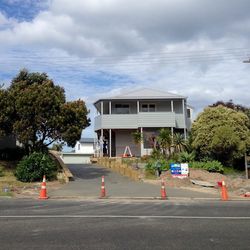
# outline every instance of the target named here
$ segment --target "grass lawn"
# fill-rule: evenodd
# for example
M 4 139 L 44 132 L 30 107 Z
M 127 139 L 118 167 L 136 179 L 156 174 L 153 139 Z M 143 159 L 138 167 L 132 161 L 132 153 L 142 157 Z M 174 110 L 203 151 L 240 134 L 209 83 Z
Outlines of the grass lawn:
M 3 176 L 0 176 L 0 196 L 13 196 L 14 191 L 15 191 L 21 188 L 31 186 L 34 184 L 30 183 L 24 183 L 16 180 L 16 178 L 14 175 L 14 171 L 16 164 L 17 163 L 13 162 L 0 161 L 0 168 L 2 168 L 3 169 L 2 174 L 3 172 Z

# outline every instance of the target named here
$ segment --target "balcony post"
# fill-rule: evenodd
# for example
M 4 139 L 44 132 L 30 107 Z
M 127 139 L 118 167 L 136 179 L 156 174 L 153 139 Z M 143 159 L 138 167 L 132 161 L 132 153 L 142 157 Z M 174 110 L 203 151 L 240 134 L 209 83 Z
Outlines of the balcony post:
M 101 129 L 101 134 L 100 143 L 100 147 L 101 153 L 100 151 L 100 156 L 103 157 L 103 143 L 104 145 L 103 136 L 103 129 Z
M 140 130 L 142 139 L 141 141 L 141 145 L 140 150 L 141 148 L 140 156 L 144 155 L 143 154 L 144 145 L 143 136 L 143 129 L 141 126 Z
M 182 101 L 183 111 L 184 126 L 184 139 L 186 140 L 187 137 L 186 132 L 186 110 L 185 106 L 186 107 L 184 98 Z
M 137 114 L 139 114 L 140 110 L 140 104 L 138 100 L 137 102 Z
M 173 100 L 171 100 L 171 112 L 174 112 Z
M 101 103 L 101 115 L 103 115 L 103 100 Z
M 110 100 L 109 103 L 109 114 L 112 114 L 112 105 Z
M 111 148 L 112 138 L 112 131 L 113 130 L 109 129 L 109 155 L 110 159 L 112 156 L 111 152 L 112 146 Z

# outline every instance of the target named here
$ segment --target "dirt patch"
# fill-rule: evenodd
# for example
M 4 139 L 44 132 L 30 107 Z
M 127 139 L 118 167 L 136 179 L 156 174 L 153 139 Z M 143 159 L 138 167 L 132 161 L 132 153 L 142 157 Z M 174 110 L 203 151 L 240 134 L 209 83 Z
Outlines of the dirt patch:
M 41 183 L 37 182 L 34 183 L 25 185 L 22 187 L 15 187 L 15 188 L 11 190 L 14 194 L 14 197 L 21 198 L 26 197 L 35 198 L 39 198 L 39 196 L 41 188 Z M 46 183 L 47 194 L 49 197 L 49 193 L 54 190 L 56 190 L 62 187 L 62 184 L 58 181 L 52 181 Z
M 236 175 L 225 175 L 218 173 L 212 173 L 205 170 L 197 169 L 190 169 L 190 174 L 188 178 L 181 179 L 177 178 L 173 178 L 169 170 L 161 175 L 165 180 L 166 187 L 176 187 L 190 189 L 200 191 L 213 193 L 219 191 L 218 182 L 224 180 L 225 182 L 229 192 L 233 195 L 240 196 L 246 193 L 246 192 L 250 192 L 250 179 L 245 179 L 245 176 L 240 174 Z M 204 187 L 197 185 L 193 184 L 191 180 L 194 180 L 208 182 L 214 185 L 214 188 L 208 187 Z M 145 182 L 160 185 L 161 179 L 159 178 L 155 180 L 144 180 Z

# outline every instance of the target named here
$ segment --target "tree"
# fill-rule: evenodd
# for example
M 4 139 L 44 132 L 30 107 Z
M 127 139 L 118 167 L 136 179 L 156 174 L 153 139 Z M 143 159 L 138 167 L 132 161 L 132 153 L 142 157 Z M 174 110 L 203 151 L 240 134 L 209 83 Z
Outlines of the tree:
M 162 151 L 165 156 L 171 152 L 172 138 L 170 130 L 166 128 L 161 128 L 159 132 L 159 135 L 157 136 L 157 140 L 160 146 Z
M 13 106 L 11 101 L 8 96 L 8 92 L 4 89 L 3 89 L 1 85 L 0 90 L 0 136 L 9 135 L 11 134 L 13 125 L 12 116 L 13 110 Z
M 222 162 L 223 164 L 228 165 L 228 164 L 232 165 L 235 160 L 243 157 L 248 148 L 250 144 L 250 132 L 248 127 L 249 119 L 244 113 L 236 111 L 230 108 L 220 105 L 219 106 L 206 108 L 198 117 L 196 121 L 193 123 L 192 130 L 192 145 L 196 151 L 200 158 L 205 157 L 209 158 L 213 158 Z
M 62 151 L 63 147 L 63 143 L 54 143 L 51 148 L 51 150 L 58 151 L 58 152 Z
M 209 106 L 212 107 L 216 107 L 220 105 L 221 105 L 228 108 L 232 109 L 236 111 L 245 113 L 248 116 L 249 120 L 248 126 L 250 129 L 250 108 L 247 107 L 240 104 L 237 104 L 233 103 L 233 100 L 230 100 L 226 102 L 222 101 L 218 101 L 215 103 Z
M 26 70 L 21 70 L 19 74 L 12 80 L 10 87 L 6 90 L 7 96 L 6 98 L 11 102 L 13 109 L 7 117 L 11 117 L 12 125 L 11 123 L 12 132 L 28 151 L 40 151 L 44 149 L 49 145 L 56 141 L 65 141 L 68 146 L 74 146 L 75 141 L 79 140 L 83 129 L 90 125 L 90 121 L 87 117 L 88 111 L 83 101 L 81 100 L 70 102 L 65 102 L 65 96 L 64 89 L 59 86 L 55 85 L 53 81 L 44 73 L 30 73 Z

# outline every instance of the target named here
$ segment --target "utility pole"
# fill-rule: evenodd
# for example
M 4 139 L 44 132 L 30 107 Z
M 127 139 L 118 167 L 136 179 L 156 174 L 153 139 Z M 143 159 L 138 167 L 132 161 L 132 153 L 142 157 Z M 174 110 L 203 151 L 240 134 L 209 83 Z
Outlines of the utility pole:
M 247 180 L 249 177 L 249 173 L 248 169 L 249 167 L 248 162 L 247 158 L 248 160 L 247 154 L 245 154 L 245 164 L 246 178 Z M 250 63 L 250 58 L 246 60 L 243 60 L 243 63 Z

